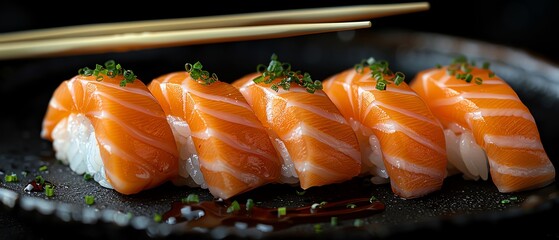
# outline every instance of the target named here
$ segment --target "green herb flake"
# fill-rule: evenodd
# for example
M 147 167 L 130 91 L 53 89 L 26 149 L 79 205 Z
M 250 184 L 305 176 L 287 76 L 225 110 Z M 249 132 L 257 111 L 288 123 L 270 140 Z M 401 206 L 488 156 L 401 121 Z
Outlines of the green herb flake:
M 370 197 L 369 202 L 372 203 L 378 200 L 374 195 Z
M 162 221 L 162 215 L 158 213 L 155 213 L 153 217 L 154 222 L 159 223 Z
M 303 196 L 306 192 L 305 190 L 300 190 L 302 191 L 296 190 L 296 194 L 299 196 Z
M 489 72 L 488 77 L 491 78 L 495 77 L 495 73 L 493 72 Z
M 280 207 L 277 209 L 278 217 L 285 216 L 287 213 L 287 208 L 285 207 Z
M 93 176 L 91 174 L 87 173 L 86 172 L 83 176 L 83 178 L 85 181 L 89 181 L 93 179 Z
M 257 72 L 261 75 L 253 79 L 253 82 L 260 83 L 271 84 L 274 80 L 278 79 L 281 81 L 278 83 L 274 83 L 269 87 L 273 90 L 277 92 L 280 87 L 284 90 L 289 91 L 292 82 L 306 89 L 307 92 L 312 93 L 323 88 L 321 81 L 317 80 L 312 80 L 311 76 L 308 72 L 303 73 L 300 71 L 292 71 L 290 63 L 284 63 L 278 60 L 278 56 L 276 54 L 272 54 L 270 62 L 267 66 L 263 64 L 259 64 L 257 67 Z
M 316 233 L 321 233 L 322 231 L 322 224 L 317 223 L 319 224 L 314 224 L 313 226 L 315 234 Z
M 203 85 L 209 85 L 215 82 L 219 81 L 218 76 L 214 73 L 211 74 L 207 71 L 202 69 L 203 65 L 198 61 L 197 62 L 193 64 L 189 63 L 186 63 L 185 66 L 186 71 L 189 73 L 191 78 L 199 83 Z
M 43 185 L 45 182 L 44 178 L 40 175 L 39 175 L 35 177 L 35 182 L 41 184 L 39 185 Z
M 247 199 L 247 201 L 245 205 L 247 211 L 251 211 L 255 204 L 254 203 L 253 199 L 249 199 L 251 198 Z
M 85 198 L 85 203 L 88 205 L 93 205 L 95 202 L 95 197 L 92 195 L 85 195 L 84 200 Z
M 48 184 L 45 187 L 45 194 L 47 197 L 51 197 L 54 196 L 54 187 L 52 185 Z
M 512 202 L 508 199 L 504 199 L 499 202 L 502 204 L 508 204 Z
M 338 224 L 338 217 L 331 217 L 330 221 L 330 225 L 333 226 L 337 226 Z
M 4 177 L 5 182 L 9 183 L 13 182 L 17 182 L 19 181 L 17 175 L 14 173 L 10 174 L 5 175 L 5 179 Z
M 39 166 L 39 171 L 43 172 L 48 170 L 48 166 L 44 165 L 40 167 Z
M 490 64 L 489 62 L 488 62 L 484 62 L 482 66 L 482 68 L 487 70 L 488 68 L 489 70 Z
M 186 198 L 182 198 L 181 201 L 183 203 L 188 203 L 186 204 L 195 203 L 199 203 L 199 199 L 198 195 L 194 194 L 189 194 Z
M 361 219 L 355 219 L 353 223 L 354 227 L 362 227 L 364 225 L 364 221 Z
M 236 200 L 231 203 L 231 204 L 227 209 L 227 213 L 231 213 L 236 212 L 240 210 L 240 206 L 238 202 Z

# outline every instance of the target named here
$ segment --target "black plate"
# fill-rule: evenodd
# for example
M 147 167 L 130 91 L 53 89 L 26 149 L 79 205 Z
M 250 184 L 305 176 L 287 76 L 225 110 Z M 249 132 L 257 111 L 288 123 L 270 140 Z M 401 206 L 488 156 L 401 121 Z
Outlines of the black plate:
M 220 228 L 201 231 L 183 231 L 179 225 L 154 223 L 153 214 L 168 212 L 172 203 L 192 192 L 200 195 L 201 200 L 212 200 L 211 195 L 206 190 L 166 185 L 128 197 L 99 186 L 94 182 L 88 182 L 54 159 L 50 143 L 39 138 L 41 120 L 53 90 L 63 80 L 73 76 L 78 68 L 114 58 L 133 70 L 142 79 L 151 79 L 163 73 L 180 70 L 185 62 L 202 61 L 206 67 L 218 73 L 222 81 L 231 81 L 253 71 L 257 63 L 266 63 L 272 53 L 278 53 L 281 59 L 310 73 L 316 79 L 321 79 L 353 66 L 353 64 L 371 56 L 390 61 L 393 69 L 403 71 L 410 79 L 419 71 L 439 63 L 446 63 L 459 54 L 465 54 L 478 62 L 489 61 L 493 70 L 509 82 L 530 109 L 539 127 L 544 147 L 557 169 L 559 127 L 555 122 L 554 114 L 559 110 L 559 67 L 525 52 L 501 46 L 441 35 L 400 31 L 357 31 L 282 39 L 205 45 L 121 53 L 4 62 L 1 75 L 8 87 L 1 90 L 2 101 L 9 104 L 6 116 L 1 118 L 0 167 L 2 181 L 0 187 L 0 222 L 17 221 L 22 223 L 15 227 L 35 237 L 55 238 L 61 233 L 70 233 L 83 238 L 167 238 L 180 237 L 221 238 L 249 237 L 260 238 L 302 237 L 345 238 L 389 238 L 407 236 L 417 237 L 449 234 L 476 237 L 486 230 L 501 237 L 524 235 L 527 226 L 531 227 L 530 236 L 559 236 L 559 232 L 551 227 L 555 221 L 545 221 L 549 217 L 556 219 L 559 206 L 558 183 L 536 190 L 510 194 L 500 194 L 491 182 L 475 182 L 462 180 L 459 176 L 449 177 L 440 191 L 419 199 L 403 200 L 394 196 L 387 185 L 375 186 L 360 178 L 344 183 L 310 189 L 302 197 L 296 194 L 297 187 L 285 185 L 269 185 L 233 198 L 241 202 L 253 197 L 261 206 L 276 207 L 282 206 L 297 207 L 323 201 L 336 201 L 353 197 L 374 195 L 386 204 L 386 210 L 366 219 L 364 227 L 353 227 L 353 220 L 341 221 L 337 228 L 322 222 L 322 231 L 318 234 L 314 229 L 315 223 L 299 225 L 285 230 L 272 232 L 224 230 Z M 55 197 L 48 198 L 42 193 L 25 193 L 23 189 L 38 174 L 56 185 Z M 21 180 L 17 183 L 4 183 L 4 174 L 16 172 Z M 96 203 L 88 207 L 84 201 L 84 195 L 96 195 Z M 48 165 L 48 172 L 39 172 L 39 166 Z M 32 83 L 37 90 L 27 88 Z M 27 177 L 22 175 L 21 171 L 28 171 Z

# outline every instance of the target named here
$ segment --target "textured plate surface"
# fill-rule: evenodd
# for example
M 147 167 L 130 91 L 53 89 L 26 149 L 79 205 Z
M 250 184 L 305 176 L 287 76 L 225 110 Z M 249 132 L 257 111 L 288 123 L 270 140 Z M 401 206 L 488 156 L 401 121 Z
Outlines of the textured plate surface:
M 296 68 L 309 72 L 316 79 L 321 79 L 353 66 L 353 64 L 371 56 L 390 61 L 392 69 L 405 72 L 408 81 L 420 70 L 448 62 L 459 54 L 464 54 L 478 62 L 490 61 L 492 70 L 509 82 L 532 112 L 539 128 L 545 149 L 557 168 L 559 127 L 553 114 L 559 111 L 559 67 L 522 51 L 475 41 L 425 33 L 394 31 L 377 32 L 359 31 L 336 34 L 326 34 L 294 38 L 196 46 L 135 52 L 4 62 L 0 74 L 2 81 L 1 100 L 18 103 L 8 106 L 7 114 L 1 118 L 0 157 L 0 220 L 8 222 L 13 219 L 21 222 L 20 229 L 2 230 L 9 233 L 31 231 L 34 237 L 55 237 L 62 233 L 68 233 L 85 238 L 178 238 L 186 236 L 205 238 L 243 237 L 266 238 L 298 237 L 349 238 L 389 238 L 407 236 L 426 236 L 450 234 L 475 237 L 485 230 L 497 236 L 516 236 L 527 233 L 519 229 L 530 227 L 530 234 L 543 237 L 559 236 L 559 232 L 551 227 L 557 218 L 559 199 L 557 183 L 541 189 L 513 194 L 500 194 L 492 183 L 464 181 L 458 176 L 448 178 L 441 191 L 419 199 L 403 200 L 394 196 L 387 185 L 373 186 L 360 177 L 345 183 L 311 189 L 301 196 L 296 194 L 297 187 L 285 185 L 269 185 L 234 198 L 241 203 L 250 197 L 262 206 L 275 207 L 285 206 L 292 207 L 303 206 L 323 201 L 336 201 L 354 197 L 367 197 L 373 195 L 386 204 L 386 211 L 367 218 L 363 227 L 353 227 L 353 220 L 341 221 L 337 228 L 322 222 L 321 233 L 315 233 L 314 223 L 301 225 L 285 230 L 268 233 L 253 230 L 217 229 L 194 231 L 184 231 L 180 224 L 157 224 L 152 219 L 154 214 L 168 212 L 172 203 L 192 192 L 200 195 L 201 200 L 212 200 L 211 195 L 206 190 L 166 185 L 131 196 L 125 196 L 99 186 L 95 182 L 87 181 L 54 159 L 51 144 L 39 138 L 41 120 L 52 92 L 61 81 L 75 75 L 75 69 L 113 58 L 134 71 L 145 82 L 166 72 L 179 71 L 184 63 L 199 60 L 219 74 L 222 81 L 231 81 L 253 71 L 257 63 L 266 63 L 273 52 Z M 41 175 L 56 186 L 55 196 L 48 198 L 42 193 L 27 193 L 22 190 L 36 175 Z M 4 183 L 4 174 L 17 173 L 20 181 L 16 183 Z M 96 195 L 96 203 L 88 207 L 84 201 L 84 195 Z M 48 171 L 39 172 L 39 166 L 48 166 Z M 37 90 L 27 89 L 28 84 L 34 84 Z M 502 203 L 507 198 L 511 203 Z M 550 216 L 554 221 L 545 221 Z

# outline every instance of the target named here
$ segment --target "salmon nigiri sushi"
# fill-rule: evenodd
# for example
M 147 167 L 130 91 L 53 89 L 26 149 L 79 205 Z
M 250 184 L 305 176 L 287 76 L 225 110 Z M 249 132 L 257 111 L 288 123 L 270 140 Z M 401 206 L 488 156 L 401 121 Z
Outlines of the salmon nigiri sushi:
M 356 136 L 347 122 L 335 106 L 321 89 L 321 83 L 317 81 L 312 81 L 309 74 L 291 71 L 290 66 L 277 60 L 277 56 L 273 55 L 270 64 L 259 72 L 246 75 L 233 83 L 245 97 L 257 116 L 269 133 L 271 138 L 283 160 L 283 182 L 294 183 L 298 181 L 301 188 L 306 189 L 312 187 L 347 181 L 359 175 L 361 166 L 361 161 L 358 142 Z
M 481 68 L 469 64 L 466 58 L 460 56 L 450 66 L 430 69 L 420 72 L 412 82 L 411 86 L 427 103 L 434 114 L 444 126 L 449 156 L 449 161 L 453 167 L 462 172 L 466 178 L 487 180 L 489 172 L 492 180 L 500 192 L 512 192 L 538 188 L 549 184 L 555 180 L 555 170 L 543 147 L 535 121 L 528 108 L 524 105 L 515 92 L 507 83 L 488 69 L 488 63 Z
M 142 82 L 129 70 L 125 70 L 111 60 L 103 66 L 97 65 L 96 69 L 85 68 L 80 70 L 80 75 L 63 82 L 55 91 L 50 101 L 43 121 L 41 137 L 53 141 L 53 147 L 56 153 L 56 158 L 69 165 L 72 170 L 79 174 L 87 173 L 93 175 L 94 179 L 104 187 L 113 188 L 122 194 L 133 194 L 159 185 L 175 177 L 177 173 L 178 154 L 171 129 L 166 123 L 165 115 L 161 107 Z
M 373 175 L 372 182 L 381 183 L 383 179 L 389 178 L 393 192 L 403 198 L 413 198 L 420 197 L 440 189 L 446 174 L 446 161 L 445 141 L 442 127 L 421 98 L 405 83 L 403 74 L 399 73 L 394 74 L 389 70 L 387 61 L 375 61 L 371 58 L 354 69 L 349 69 L 328 78 L 324 83 L 324 90 L 336 105 L 353 128 L 360 140 L 364 169 Z
M 179 168 L 180 178 L 174 183 L 207 188 L 216 197 L 227 199 L 231 197 L 269 183 L 276 183 L 280 181 L 281 163 L 266 131 L 238 89 L 227 83 L 217 80 L 217 75 L 210 76 L 208 72 L 202 69 L 202 64 L 198 62 L 193 65 L 187 63 L 187 71 L 171 73 L 156 78 L 149 85 L 149 89 L 161 105 L 167 117 L 168 123 L 173 130 L 180 153 Z

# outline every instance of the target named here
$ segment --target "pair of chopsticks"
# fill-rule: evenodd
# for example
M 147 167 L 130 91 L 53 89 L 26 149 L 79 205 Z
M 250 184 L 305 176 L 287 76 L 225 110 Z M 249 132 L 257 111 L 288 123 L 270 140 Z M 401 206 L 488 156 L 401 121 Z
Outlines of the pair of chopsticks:
M 350 6 L 265 12 L 191 18 L 160 20 L 129 22 L 62 27 L 0 34 L 0 60 L 33 57 L 86 54 L 116 51 L 126 51 L 162 47 L 262 39 L 278 38 L 357 29 L 371 27 L 371 21 L 341 22 L 382 17 L 387 16 L 428 10 L 430 5 L 426 2 L 412 3 Z

